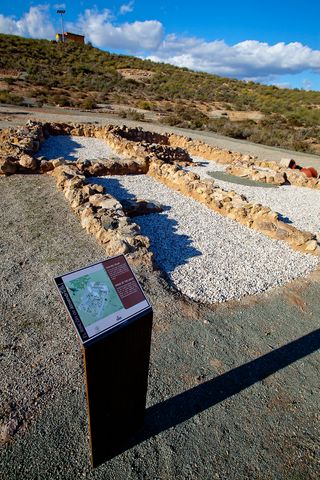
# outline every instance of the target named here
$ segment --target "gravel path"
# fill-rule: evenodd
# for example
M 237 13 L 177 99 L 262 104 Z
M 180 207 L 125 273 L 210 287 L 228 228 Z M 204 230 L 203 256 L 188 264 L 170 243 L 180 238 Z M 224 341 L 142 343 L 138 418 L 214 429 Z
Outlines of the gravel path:
M 286 222 L 293 224 L 297 228 L 315 233 L 320 232 L 320 191 L 310 189 L 291 186 L 285 186 L 272 188 L 254 187 L 237 184 L 216 179 L 214 179 L 215 184 L 226 190 L 233 190 L 240 194 L 244 194 L 250 202 L 259 203 L 269 207 L 280 214 Z M 197 173 L 200 177 L 213 179 L 207 173 L 211 171 L 224 171 L 225 167 L 212 161 L 208 162 L 198 157 L 194 157 L 195 162 L 201 162 L 201 166 L 192 167 L 188 167 L 188 170 Z
M 157 201 L 165 205 L 165 212 L 135 217 L 135 221 L 140 225 L 143 234 L 150 238 L 151 246 L 158 264 L 169 276 L 174 285 L 183 293 L 196 300 L 206 302 L 220 302 L 232 299 L 238 299 L 249 294 L 254 294 L 285 283 L 314 269 L 318 263 L 318 259 L 309 255 L 303 255 L 293 251 L 284 243 L 272 240 L 231 220 L 217 214 L 197 202 L 169 189 L 148 176 L 113 176 L 115 177 L 93 178 L 92 182 L 99 182 L 106 186 L 107 191 L 120 200 L 136 197 Z
M 192 156 L 192 160 L 198 164 L 196 166 L 192 166 L 186 167 L 186 171 L 187 170 L 191 171 L 199 175 L 204 178 L 208 178 L 212 179 L 212 177 L 208 175 L 208 172 L 217 171 L 221 172 L 225 172 L 225 170 L 228 165 L 222 164 L 217 163 L 213 161 L 209 161 L 197 156 Z
M 119 158 L 119 155 L 103 140 L 81 136 L 66 136 L 60 135 L 58 136 L 50 136 L 42 145 L 38 153 L 38 156 L 44 156 L 50 160 L 56 159 L 62 157 L 68 160 L 91 160 L 101 158 L 107 158 L 114 157 Z

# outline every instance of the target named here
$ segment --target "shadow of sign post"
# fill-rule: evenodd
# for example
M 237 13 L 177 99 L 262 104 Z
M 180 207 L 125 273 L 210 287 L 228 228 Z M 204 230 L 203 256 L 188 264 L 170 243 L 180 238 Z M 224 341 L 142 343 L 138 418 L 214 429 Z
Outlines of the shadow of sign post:
M 82 343 L 85 373 L 92 467 L 96 467 L 121 451 L 125 443 L 143 424 L 145 412 L 152 325 L 152 309 L 124 256 L 120 255 L 107 260 L 55 278 L 58 289 Z

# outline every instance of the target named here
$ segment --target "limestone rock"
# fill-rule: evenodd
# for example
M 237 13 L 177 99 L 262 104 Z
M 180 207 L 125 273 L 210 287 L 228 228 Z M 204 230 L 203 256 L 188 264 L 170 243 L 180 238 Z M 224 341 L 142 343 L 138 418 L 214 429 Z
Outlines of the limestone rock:
M 121 201 L 122 206 L 126 214 L 130 217 L 149 214 L 152 213 L 158 213 L 163 211 L 163 207 L 158 202 L 145 200 L 141 199 L 134 200 L 125 200 Z
M 0 174 L 3 175 L 10 175 L 16 173 L 17 169 L 17 162 L 15 162 L 15 159 L 11 157 L 6 157 L 4 158 L 0 158 Z
M 105 190 L 105 189 L 102 185 L 96 184 L 87 184 L 83 187 L 83 191 L 90 196 L 96 194 L 96 193 L 100 193 L 103 194 Z
M 317 240 L 313 239 L 306 242 L 304 246 L 306 252 L 312 252 L 316 250 L 318 246 L 318 244 Z
M 46 173 L 50 171 L 54 170 L 55 167 L 54 166 L 52 162 L 53 161 L 41 160 L 40 159 L 39 172 L 42 174 Z
M 89 203 L 95 207 L 100 207 L 108 210 L 111 209 L 117 209 L 122 208 L 122 207 L 118 200 L 108 195 L 100 194 L 94 194 L 89 197 Z
M 37 163 L 36 159 L 29 155 L 25 154 L 21 156 L 19 160 L 19 164 L 21 168 L 22 172 L 27 171 L 35 172 L 37 168 Z
M 116 255 L 125 254 L 129 253 L 130 249 L 128 243 L 122 240 L 117 239 L 113 239 L 107 244 L 106 249 L 107 254 L 111 256 Z
M 104 214 L 104 215 L 100 217 L 100 221 L 102 226 L 105 230 L 116 230 L 119 224 L 117 217 L 116 219 L 112 214 L 106 215 L 108 214 Z

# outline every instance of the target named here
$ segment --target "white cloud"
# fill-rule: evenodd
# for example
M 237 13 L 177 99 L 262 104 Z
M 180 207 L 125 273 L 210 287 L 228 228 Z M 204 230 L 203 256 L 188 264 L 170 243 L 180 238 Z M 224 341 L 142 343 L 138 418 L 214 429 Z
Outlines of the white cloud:
M 272 85 L 274 85 L 281 89 L 289 89 L 293 88 L 291 83 L 287 82 L 273 82 Z
M 311 90 L 312 86 L 312 82 L 310 80 L 306 79 L 304 79 L 302 83 L 303 90 L 304 89 L 308 91 Z
M 34 38 L 47 38 L 51 39 L 54 38 L 55 30 L 49 18 L 48 10 L 48 6 L 44 5 L 30 7 L 29 11 L 26 13 L 18 20 L 14 17 L 7 17 L 1 14 L 0 15 L 0 32 L 10 34 Z
M 68 24 L 68 28 L 82 32 L 90 42 L 99 47 L 109 49 L 122 49 L 127 50 L 133 53 L 138 52 L 157 49 L 163 36 L 163 27 L 161 23 L 155 20 L 143 21 L 137 21 L 130 23 L 125 23 L 117 25 L 111 23 L 111 12 L 106 9 L 101 12 L 94 9 L 87 9 L 83 14 L 79 16 L 78 21 L 74 24 Z
M 155 61 L 165 62 L 195 70 L 204 71 L 221 75 L 232 76 L 245 79 L 265 79 L 276 75 L 297 73 L 307 70 L 320 71 L 320 51 L 311 49 L 298 42 L 286 44 L 282 42 L 272 45 L 252 40 L 247 40 L 231 46 L 220 40 L 209 42 L 195 37 L 179 38 L 174 35 L 168 35 L 154 53 L 148 57 Z
M 160 21 L 152 20 L 117 23 L 110 10 L 86 9 L 75 21 L 66 25 L 68 30 L 84 34 L 87 40 L 93 44 L 103 49 L 113 50 L 118 49 L 141 55 L 149 54 L 148 58 L 157 61 L 165 62 L 199 71 L 204 71 L 220 75 L 272 83 L 281 82 L 281 75 L 299 74 L 306 71 L 320 73 L 320 52 L 298 42 L 294 42 L 286 44 L 282 42 L 272 45 L 254 40 L 246 40 L 234 45 L 229 45 L 223 40 L 207 41 L 197 37 L 179 37 L 174 34 L 164 36 L 164 28 Z M 52 19 L 58 22 L 56 14 L 51 10 L 52 17 L 50 20 L 48 5 L 31 6 L 29 11 L 19 18 L 0 14 L 0 32 L 35 38 L 54 38 L 55 32 Z M 124 14 L 133 10 L 133 0 L 129 0 L 120 7 L 120 13 Z M 310 85 L 305 83 L 304 88 L 309 89 Z M 62 7 L 64 3 L 54 5 Z
M 133 10 L 134 1 L 133 0 L 129 2 L 129 3 L 121 5 L 120 10 L 119 10 L 121 15 L 132 12 Z

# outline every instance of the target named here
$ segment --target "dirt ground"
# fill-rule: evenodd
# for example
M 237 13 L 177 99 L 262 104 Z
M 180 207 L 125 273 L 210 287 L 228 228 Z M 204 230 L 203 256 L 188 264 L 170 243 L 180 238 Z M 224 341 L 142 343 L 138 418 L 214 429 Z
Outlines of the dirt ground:
M 320 272 L 263 295 L 215 306 L 198 305 L 172 290 L 159 274 L 147 275 L 137 272 L 154 310 L 154 322 L 146 419 L 144 428 L 121 454 L 93 471 L 90 466 L 82 351 L 53 283 L 53 276 L 105 258 L 103 250 L 82 229 L 50 176 L 34 176 L 0 177 L 1 207 L 0 249 L 1 253 L 0 286 L 0 353 L 1 371 L 0 442 L 0 480 L 21 479 L 154 479 L 280 479 L 301 480 L 319 478 L 319 418 Z M 115 117 L 57 110 L 41 111 L 0 107 L 1 126 L 20 124 L 32 117 L 40 119 L 120 123 Z M 259 149 L 260 155 L 288 156 L 269 147 L 256 146 L 210 134 L 175 130 L 227 148 Z M 311 155 L 298 154 L 300 163 L 309 162 Z M 164 127 L 142 123 L 143 127 L 164 131 Z M 320 165 L 319 158 L 313 157 L 315 167 Z
M 16 176 L 0 178 L 1 204 L 0 249 L 1 253 L 0 296 L 1 420 L 0 479 L 99 479 L 103 480 L 236 479 L 279 479 L 302 480 L 319 478 L 319 356 L 320 272 L 315 272 L 307 278 L 265 294 L 211 307 L 189 301 L 171 289 L 160 275 L 137 273 L 154 310 L 154 322 L 146 419 L 144 429 L 132 439 L 128 448 L 116 457 L 94 470 L 90 467 L 82 351 L 53 283 L 53 276 L 105 258 L 104 251 L 84 232 L 50 176 Z

